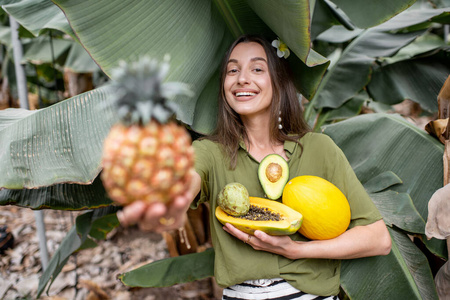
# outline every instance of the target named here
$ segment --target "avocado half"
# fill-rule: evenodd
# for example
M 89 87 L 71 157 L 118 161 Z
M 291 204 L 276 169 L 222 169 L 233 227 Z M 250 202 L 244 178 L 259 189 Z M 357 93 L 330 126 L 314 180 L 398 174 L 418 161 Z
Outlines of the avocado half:
M 289 170 L 288 165 L 285 159 L 281 156 L 277 154 L 269 154 L 260 162 L 258 170 L 258 177 L 260 182 L 263 189 L 266 194 L 267 198 L 274 200 L 278 199 L 282 196 L 283 190 L 289 178 Z

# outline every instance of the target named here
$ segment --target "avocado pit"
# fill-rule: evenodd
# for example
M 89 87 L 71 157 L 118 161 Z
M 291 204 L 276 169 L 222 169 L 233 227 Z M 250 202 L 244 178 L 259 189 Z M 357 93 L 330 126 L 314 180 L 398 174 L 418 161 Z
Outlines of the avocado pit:
M 282 175 L 282 168 L 279 164 L 275 163 L 271 163 L 267 166 L 266 171 L 266 176 L 269 181 L 273 183 L 277 182 L 281 177 Z

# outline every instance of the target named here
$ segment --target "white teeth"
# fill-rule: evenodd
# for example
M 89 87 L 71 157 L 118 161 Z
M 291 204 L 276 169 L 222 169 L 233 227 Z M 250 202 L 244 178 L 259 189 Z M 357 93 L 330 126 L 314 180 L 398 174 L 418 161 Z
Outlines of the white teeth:
M 236 93 L 236 95 L 237 97 L 242 96 L 252 96 L 256 95 L 256 93 L 248 92 L 240 92 Z

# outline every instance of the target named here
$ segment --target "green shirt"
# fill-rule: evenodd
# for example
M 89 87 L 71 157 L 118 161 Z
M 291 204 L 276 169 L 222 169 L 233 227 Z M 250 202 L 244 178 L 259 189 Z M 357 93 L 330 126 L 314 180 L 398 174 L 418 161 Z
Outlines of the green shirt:
M 215 253 L 215 279 L 219 285 L 225 287 L 240 283 L 246 280 L 257 279 L 283 278 L 296 288 L 308 293 L 325 296 L 338 294 L 340 282 L 340 260 L 322 259 L 303 259 L 291 260 L 279 255 L 263 251 L 257 251 L 248 245 L 224 231 L 221 224 L 214 215 L 217 195 L 226 184 L 233 182 L 239 182 L 247 188 L 250 196 L 261 197 L 265 195 L 258 178 L 257 171 L 259 164 L 245 149 L 245 145 L 241 143 L 238 153 L 236 169 L 231 170 L 229 166 L 229 159 L 225 157 L 220 145 L 207 139 L 193 142 L 196 157 L 195 166 L 196 170 L 202 179 L 200 198 L 199 202 L 209 201 L 211 209 L 211 235 Z M 300 139 L 304 152 L 296 142 L 285 141 L 284 147 L 288 160 L 290 179 L 302 175 L 313 175 L 321 177 L 335 184 L 346 196 L 350 204 L 352 221 L 349 228 L 359 225 L 367 225 L 379 220 L 381 216 L 356 176 L 354 172 L 343 153 L 327 135 L 316 133 L 308 133 Z M 294 240 L 308 240 L 297 232 L 290 237 Z

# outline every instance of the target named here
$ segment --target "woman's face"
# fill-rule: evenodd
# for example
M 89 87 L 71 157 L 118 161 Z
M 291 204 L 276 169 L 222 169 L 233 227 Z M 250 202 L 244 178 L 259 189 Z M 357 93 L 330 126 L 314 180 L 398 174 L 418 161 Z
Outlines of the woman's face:
M 241 43 L 235 46 L 231 53 L 227 66 L 226 74 L 223 87 L 225 96 L 228 103 L 232 109 L 242 116 L 249 116 L 261 114 L 269 114 L 273 94 L 266 53 L 260 44 L 253 42 L 248 43 Z

